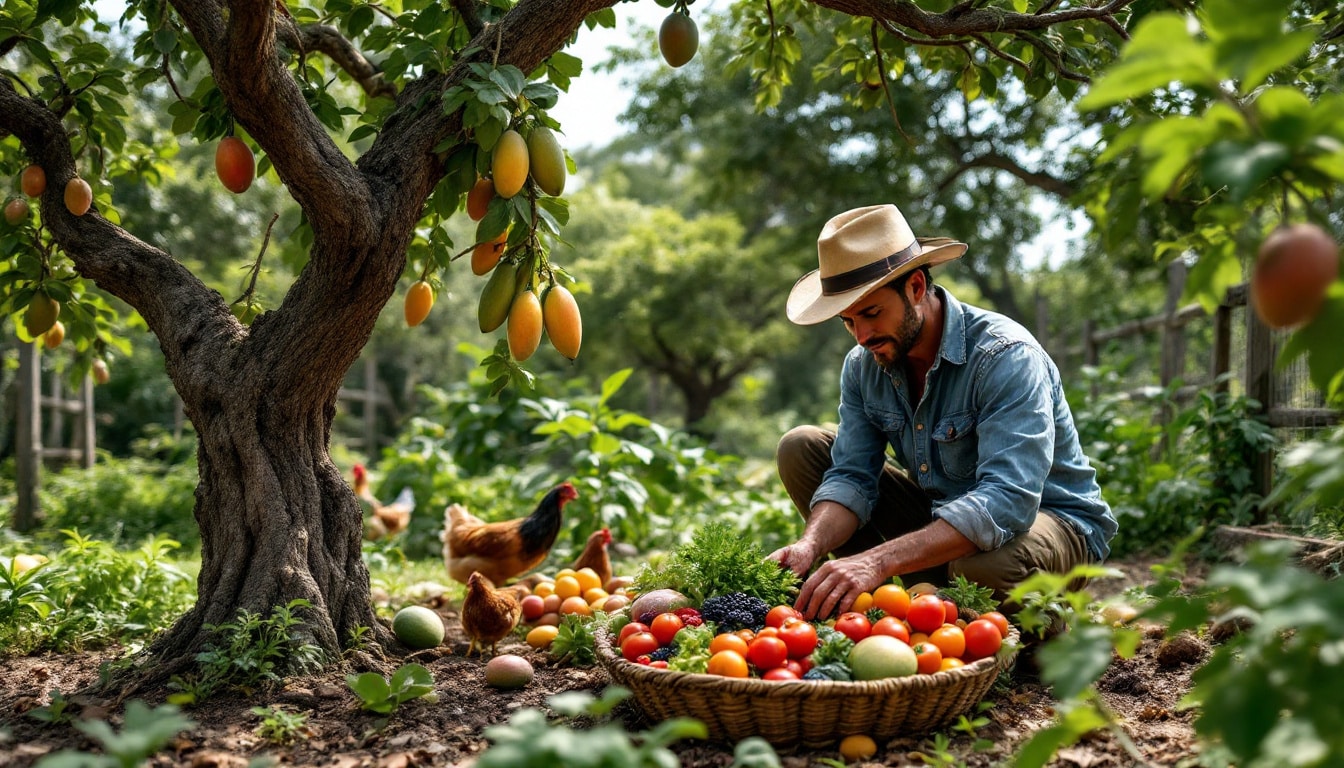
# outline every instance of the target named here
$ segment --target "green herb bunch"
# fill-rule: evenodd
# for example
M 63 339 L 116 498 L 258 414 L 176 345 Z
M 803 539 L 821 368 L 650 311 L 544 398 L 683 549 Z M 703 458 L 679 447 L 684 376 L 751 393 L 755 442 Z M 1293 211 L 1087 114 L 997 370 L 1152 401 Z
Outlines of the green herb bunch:
M 761 599 L 771 606 L 791 602 L 798 589 L 798 579 L 792 572 L 765 558 L 766 554 L 757 544 L 723 522 L 711 522 L 698 529 L 689 542 L 679 547 L 658 567 L 646 564 L 635 577 L 634 588 L 641 593 L 663 588 L 674 589 L 690 598 L 698 605 L 707 597 L 740 592 Z

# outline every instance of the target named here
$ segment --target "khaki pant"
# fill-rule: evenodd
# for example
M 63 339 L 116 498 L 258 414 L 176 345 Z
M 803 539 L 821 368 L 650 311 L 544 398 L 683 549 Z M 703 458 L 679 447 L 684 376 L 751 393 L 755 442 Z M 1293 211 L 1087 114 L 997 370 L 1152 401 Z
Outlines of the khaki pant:
M 944 566 L 901 576 L 907 586 L 924 581 L 943 587 L 956 574 L 995 591 L 995 599 L 1002 601 L 1013 588 L 1036 572 L 1066 573 L 1076 565 L 1092 562 L 1086 544 L 1081 536 L 1049 510 L 1041 510 L 1028 533 L 1016 537 L 998 549 L 979 553 L 953 561 Z M 931 501 L 924 490 L 888 461 L 879 482 L 879 501 L 868 524 L 858 529 L 834 554 L 843 557 L 867 550 L 883 542 L 924 527 L 932 522 Z M 780 476 L 790 497 L 805 519 L 810 515 L 810 501 L 831 463 L 831 447 L 835 438 L 834 433 L 812 426 L 796 427 L 782 437 L 777 450 L 777 462 Z M 1004 605 L 1005 612 L 1012 612 L 1016 606 Z M 1076 590 L 1084 585 L 1080 582 L 1070 586 Z

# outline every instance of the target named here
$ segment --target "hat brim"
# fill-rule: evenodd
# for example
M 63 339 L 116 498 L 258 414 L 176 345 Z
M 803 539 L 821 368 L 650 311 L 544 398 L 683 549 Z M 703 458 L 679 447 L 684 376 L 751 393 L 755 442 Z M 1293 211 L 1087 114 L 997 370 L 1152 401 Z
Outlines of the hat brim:
M 822 294 L 820 270 L 814 270 L 798 280 L 789 295 L 786 308 L 786 315 L 791 322 L 801 325 L 817 324 L 834 317 L 875 289 L 923 266 L 933 266 L 961 257 L 967 249 L 967 245 L 959 242 L 951 242 L 926 251 L 883 276 L 845 292 L 831 295 Z

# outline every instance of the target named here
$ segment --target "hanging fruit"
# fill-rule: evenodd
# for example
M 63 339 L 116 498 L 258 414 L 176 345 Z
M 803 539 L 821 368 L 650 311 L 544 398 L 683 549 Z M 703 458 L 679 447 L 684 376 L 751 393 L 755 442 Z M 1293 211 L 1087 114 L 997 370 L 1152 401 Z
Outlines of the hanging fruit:
M 529 171 L 528 149 L 526 143 L 520 134 L 514 130 L 507 130 L 501 135 L 494 148 L 492 156 L 492 175 L 495 193 L 502 198 L 511 198 L 523 188 Z
M 555 349 L 568 359 L 573 360 L 577 358 L 581 344 L 582 332 L 582 323 L 579 308 L 571 292 L 561 285 L 554 284 L 547 289 L 542 302 L 545 331 Z
M 429 283 L 423 280 L 418 280 L 410 286 L 406 295 L 404 307 L 404 314 L 408 327 L 418 326 L 427 318 L 434 303 L 434 293 Z
M 255 175 L 255 158 L 249 146 L 236 136 L 227 136 L 218 144 L 215 159 L 215 165 L 218 177 L 225 188 L 236 194 L 246 191 L 253 182 Z

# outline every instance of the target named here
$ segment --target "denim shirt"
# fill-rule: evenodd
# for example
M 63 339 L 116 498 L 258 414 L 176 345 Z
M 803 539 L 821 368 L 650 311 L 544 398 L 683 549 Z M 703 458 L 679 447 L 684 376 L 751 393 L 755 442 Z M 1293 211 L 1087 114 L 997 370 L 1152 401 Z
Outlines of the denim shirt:
M 878 482 L 889 443 L 899 463 L 932 500 L 934 518 L 944 520 L 984 551 L 995 549 L 1030 529 L 1040 508 L 1051 510 L 1081 535 L 1097 562 L 1105 558 L 1118 525 L 1108 505 L 1102 500 L 1094 471 L 1082 451 L 1057 367 L 1027 330 L 1006 316 L 960 303 L 940 285 L 934 287 L 944 306 L 945 319 L 938 357 L 928 372 L 923 397 L 912 407 L 905 373 L 885 371 L 866 348 L 855 346 L 845 359 L 841 375 L 840 421 L 832 451 L 832 462 L 812 500 L 812 505 L 828 499 L 849 508 L 866 526 L 878 501 Z

